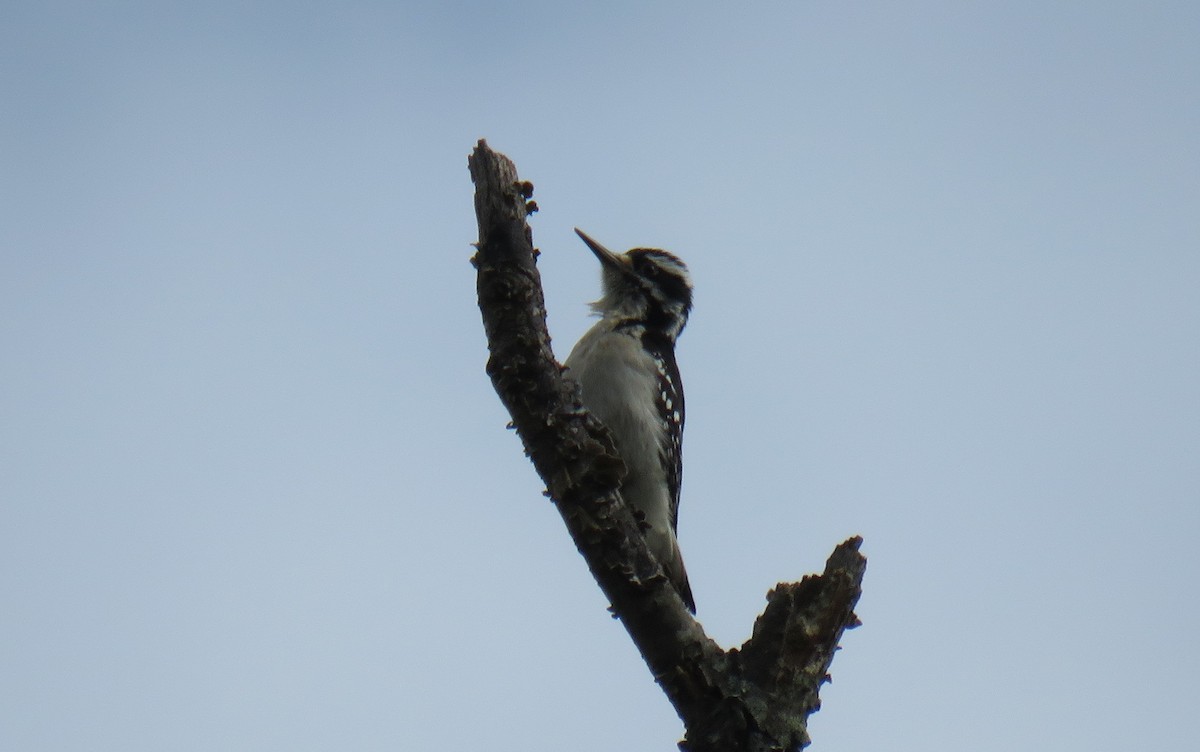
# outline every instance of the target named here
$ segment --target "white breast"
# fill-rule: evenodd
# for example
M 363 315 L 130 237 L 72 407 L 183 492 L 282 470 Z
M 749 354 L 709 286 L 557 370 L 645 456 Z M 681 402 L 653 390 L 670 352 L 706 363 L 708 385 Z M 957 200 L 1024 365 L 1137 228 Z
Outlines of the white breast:
M 621 488 L 624 498 L 643 513 L 656 534 L 652 538 L 667 534 L 673 539 L 670 510 L 671 504 L 663 478 L 662 458 L 667 437 L 656 404 L 659 376 L 653 360 L 646 355 L 635 330 L 614 330 L 611 320 L 602 319 L 582 337 L 567 359 L 568 376 L 581 384 L 584 405 L 609 428 L 630 473 Z

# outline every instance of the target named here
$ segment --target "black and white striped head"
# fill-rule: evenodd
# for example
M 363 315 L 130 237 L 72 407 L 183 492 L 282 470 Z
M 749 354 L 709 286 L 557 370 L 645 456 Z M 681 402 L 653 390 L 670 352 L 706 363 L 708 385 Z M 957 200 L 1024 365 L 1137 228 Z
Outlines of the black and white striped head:
M 686 325 L 692 305 L 693 285 L 686 265 L 675 255 L 660 249 L 635 248 L 623 254 L 613 253 L 576 228 L 577 233 L 601 262 L 603 297 L 591 305 L 593 310 L 603 317 L 616 319 L 629 324 L 641 325 L 664 335 L 673 342 Z

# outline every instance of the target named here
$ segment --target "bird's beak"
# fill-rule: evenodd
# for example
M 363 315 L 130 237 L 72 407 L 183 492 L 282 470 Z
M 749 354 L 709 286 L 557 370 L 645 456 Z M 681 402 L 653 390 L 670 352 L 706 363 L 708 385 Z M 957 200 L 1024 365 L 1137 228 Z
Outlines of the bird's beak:
M 624 261 L 625 256 L 615 254 L 594 240 L 578 228 L 575 228 L 575 232 L 584 242 L 598 259 L 604 267 L 616 270 L 624 270 L 628 264 Z

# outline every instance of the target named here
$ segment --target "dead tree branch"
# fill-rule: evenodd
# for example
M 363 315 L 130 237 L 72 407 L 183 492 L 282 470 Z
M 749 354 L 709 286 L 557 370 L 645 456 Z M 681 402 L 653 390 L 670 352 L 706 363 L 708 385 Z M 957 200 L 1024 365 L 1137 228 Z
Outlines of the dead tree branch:
M 469 160 L 479 232 L 475 264 L 479 302 L 490 350 L 487 371 L 533 463 L 588 566 L 687 729 L 681 748 L 688 752 L 797 751 L 808 744 L 807 718 L 819 708 L 819 694 L 843 631 L 859 624 L 852 610 L 859 596 L 866 562 L 857 537 L 840 544 L 829 558 L 824 573 L 774 587 L 749 639 L 741 648 L 725 651 L 712 641 L 685 607 L 644 542 L 638 523 L 617 492 L 625 468 L 605 427 L 586 411 L 551 350 L 532 234 L 526 220 L 532 186 L 519 180 L 513 163 L 480 140 Z

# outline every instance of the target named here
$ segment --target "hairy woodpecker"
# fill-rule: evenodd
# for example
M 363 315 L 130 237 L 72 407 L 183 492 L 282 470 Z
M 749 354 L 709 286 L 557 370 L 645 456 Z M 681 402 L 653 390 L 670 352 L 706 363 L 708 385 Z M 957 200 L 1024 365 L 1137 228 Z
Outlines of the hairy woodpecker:
M 686 323 L 692 304 L 692 283 L 686 266 L 677 256 L 659 249 L 636 248 L 616 255 L 576 228 L 577 233 L 601 263 L 603 296 L 590 306 L 601 319 L 580 339 L 567 359 L 568 375 L 580 384 L 583 404 L 608 427 L 628 471 L 620 489 L 623 499 L 645 520 L 647 542 L 679 596 L 694 614 L 695 606 L 676 536 L 682 469 L 681 446 L 685 415 L 683 390 L 673 348 Z

